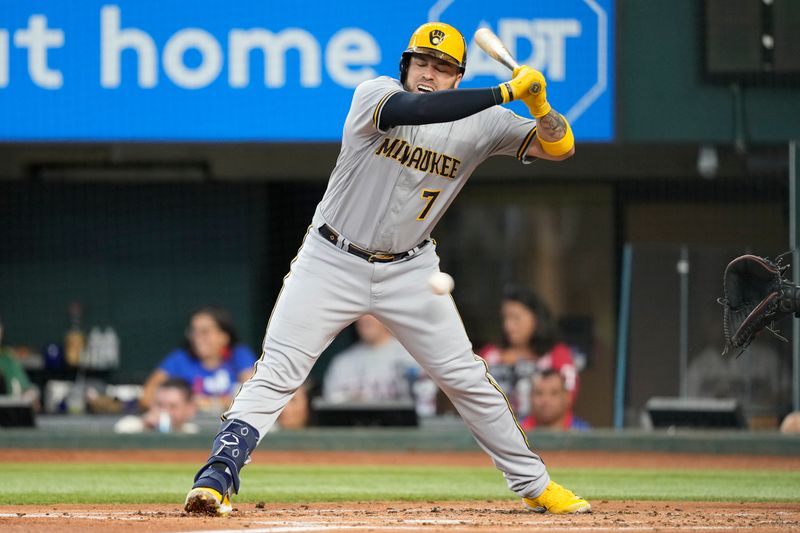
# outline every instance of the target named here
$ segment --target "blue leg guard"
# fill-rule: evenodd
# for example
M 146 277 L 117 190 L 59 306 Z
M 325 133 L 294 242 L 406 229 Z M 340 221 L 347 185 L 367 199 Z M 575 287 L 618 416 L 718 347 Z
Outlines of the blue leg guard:
M 198 472 L 195 477 L 194 487 L 205 487 L 214 488 L 224 495 L 231 487 L 234 493 L 238 493 L 240 481 L 239 472 L 249 460 L 250 453 L 257 446 L 259 435 L 257 430 L 245 422 L 233 419 L 226 422 L 215 438 L 212 448 L 212 453 L 207 462 Z

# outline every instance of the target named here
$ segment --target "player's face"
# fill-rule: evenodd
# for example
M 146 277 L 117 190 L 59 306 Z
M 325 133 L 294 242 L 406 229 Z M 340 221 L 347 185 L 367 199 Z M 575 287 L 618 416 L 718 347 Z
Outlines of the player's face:
M 435 57 L 423 54 L 413 54 L 410 59 L 405 87 L 407 91 L 420 93 L 457 88 L 461 80 L 462 76 L 457 66 Z
M 559 422 L 566 412 L 569 406 L 569 395 L 564 386 L 563 378 L 558 375 L 550 375 L 545 377 L 541 376 L 535 377 L 531 394 L 531 407 L 539 425 L 546 426 Z
M 509 300 L 502 303 L 501 311 L 502 319 L 505 336 L 509 343 L 513 347 L 522 347 L 527 346 L 535 332 L 536 326 L 536 318 L 529 308 L 518 302 Z

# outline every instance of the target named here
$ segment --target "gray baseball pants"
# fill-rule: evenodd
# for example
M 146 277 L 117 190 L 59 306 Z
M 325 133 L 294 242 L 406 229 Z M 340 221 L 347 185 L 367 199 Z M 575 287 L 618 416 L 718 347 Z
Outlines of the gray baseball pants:
M 524 433 L 518 425 L 506 398 L 490 375 L 484 362 L 475 354 L 453 300 L 449 295 L 435 295 L 426 281 L 440 267 L 434 244 L 430 243 L 412 257 L 392 263 L 370 263 L 325 241 L 315 228 L 311 228 L 286 278 L 267 326 L 262 355 L 251 379 L 244 384 L 224 418 L 242 420 L 255 427 L 263 439 L 293 394 L 305 381 L 316 360 L 339 332 L 364 314 L 372 314 L 388 328 L 450 399 L 482 449 L 487 452 L 507 481 L 510 490 L 521 496 L 534 497 L 543 492 L 550 479 L 541 458 L 530 450 Z

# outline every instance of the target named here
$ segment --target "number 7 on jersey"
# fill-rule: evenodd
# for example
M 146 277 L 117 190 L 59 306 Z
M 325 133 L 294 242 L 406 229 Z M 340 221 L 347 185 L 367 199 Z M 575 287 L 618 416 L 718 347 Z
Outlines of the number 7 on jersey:
M 441 192 L 441 190 L 423 189 L 420 197 L 427 202 L 423 209 L 418 216 L 417 220 L 421 221 L 425 219 L 429 213 L 431 209 L 437 198 Z

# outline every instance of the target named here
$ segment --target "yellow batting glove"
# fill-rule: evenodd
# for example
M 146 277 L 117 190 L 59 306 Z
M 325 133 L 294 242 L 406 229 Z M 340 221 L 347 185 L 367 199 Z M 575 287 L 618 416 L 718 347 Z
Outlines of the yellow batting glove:
M 534 118 L 539 118 L 549 113 L 551 109 L 551 107 L 546 98 L 546 81 L 542 73 L 524 65 L 514 68 L 513 74 L 515 78 L 525 69 L 533 71 L 536 75 L 535 79 L 530 89 L 529 94 L 524 96 L 523 100 Z
M 538 119 L 548 114 L 551 110 L 551 106 L 547 100 L 544 88 L 541 91 L 541 96 L 537 95 L 531 95 L 523 100 L 533 117 Z
M 503 98 L 503 103 L 521 99 L 543 92 L 546 84 L 543 75 L 539 72 L 526 66 L 522 66 L 515 69 L 513 79 L 499 85 L 500 90 Z
M 538 119 L 546 115 L 552 110 L 546 96 L 546 83 L 542 75 L 540 89 L 525 97 L 523 101 L 528 108 L 532 116 Z

